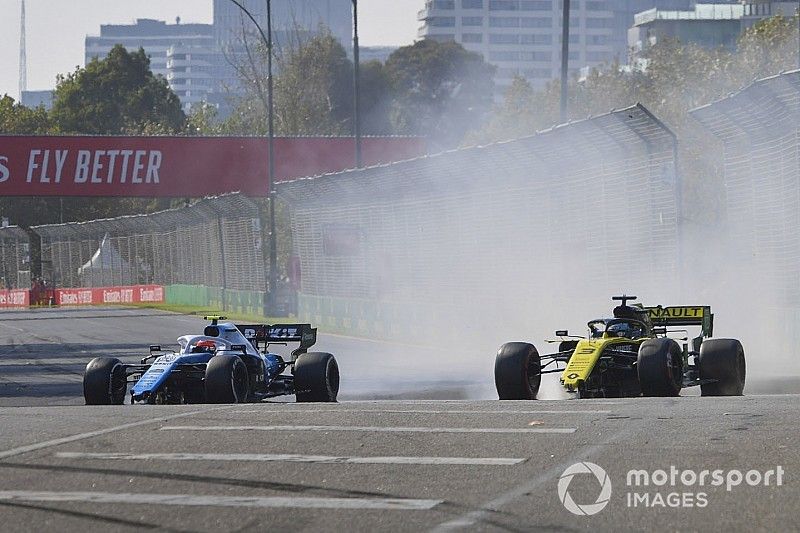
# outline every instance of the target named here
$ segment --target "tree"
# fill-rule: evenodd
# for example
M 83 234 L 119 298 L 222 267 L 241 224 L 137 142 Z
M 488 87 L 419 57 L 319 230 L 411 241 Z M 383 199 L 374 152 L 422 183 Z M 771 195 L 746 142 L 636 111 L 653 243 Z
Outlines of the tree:
M 105 59 L 93 59 L 87 66 L 65 76 L 59 76 L 51 116 L 62 132 L 82 134 L 137 134 L 143 131 L 174 134 L 184 130 L 185 118 L 178 97 L 170 90 L 165 79 L 155 76 L 150 69 L 150 61 L 143 49 L 130 53 L 121 45 L 116 45 Z
M 16 102 L 9 95 L 4 95 L 0 100 L 0 134 L 46 134 L 52 132 L 52 125 L 47 112 L 44 107 L 30 108 L 26 107 L 21 104 Z
M 420 40 L 413 45 L 399 48 L 388 58 L 385 67 L 393 91 L 392 122 L 397 133 L 427 136 L 446 147 L 458 144 L 468 130 L 480 125 L 493 100 L 493 79 L 495 67 L 486 63 L 479 54 L 465 50 L 460 44 L 450 41 Z

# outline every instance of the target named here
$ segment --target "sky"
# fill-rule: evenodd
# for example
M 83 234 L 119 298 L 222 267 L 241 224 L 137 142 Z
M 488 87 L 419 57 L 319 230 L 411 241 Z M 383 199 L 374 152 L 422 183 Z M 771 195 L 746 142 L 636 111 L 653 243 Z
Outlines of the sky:
M 212 0 L 26 0 L 28 85 L 29 90 L 53 89 L 57 75 L 73 71 L 84 63 L 84 41 L 86 35 L 99 35 L 100 24 L 129 24 L 140 18 L 151 18 L 173 22 L 180 15 L 182 23 L 210 23 L 212 19 Z M 424 4 L 424 0 L 360 0 L 359 5 L 359 35 L 362 46 L 385 45 L 407 45 L 414 41 L 419 24 L 415 16 Z M 20 0 L 0 0 L 0 96 L 6 93 L 17 99 L 19 86 Z

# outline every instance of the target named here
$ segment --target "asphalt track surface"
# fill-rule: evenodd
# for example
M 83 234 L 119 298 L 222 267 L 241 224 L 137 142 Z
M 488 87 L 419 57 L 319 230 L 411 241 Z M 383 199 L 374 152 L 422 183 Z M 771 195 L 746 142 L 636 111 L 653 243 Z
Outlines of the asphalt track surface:
M 135 358 L 148 343 L 174 344 L 174 338 L 203 326 L 199 318 L 123 309 L 68 309 L 1 313 L 0 318 L 0 531 L 129 531 L 149 529 L 172 531 L 474 531 L 800 531 L 800 492 L 798 484 L 798 395 L 749 395 L 737 398 L 701 398 L 694 395 L 665 399 L 518 401 L 425 399 L 489 397 L 490 385 L 475 378 L 474 369 L 433 368 L 415 381 L 414 357 L 435 357 L 436 353 L 341 337 L 320 336 L 319 348 L 336 353 L 343 374 L 342 397 L 352 398 L 337 404 L 293 404 L 290 400 L 231 406 L 82 406 L 80 372 L 90 358 L 104 354 Z M 558 492 L 559 479 L 570 466 L 584 461 L 599 465 L 607 474 L 610 491 L 606 507 L 592 516 L 576 516 L 565 509 Z M 561 480 L 567 499 L 582 507 L 605 501 L 599 480 L 585 472 Z M 669 471 L 675 466 L 676 485 L 629 486 L 629 470 Z M 727 487 L 687 482 L 705 470 L 722 470 Z M 737 482 L 737 470 L 759 485 Z M 773 470 L 769 486 L 764 486 L 764 473 Z

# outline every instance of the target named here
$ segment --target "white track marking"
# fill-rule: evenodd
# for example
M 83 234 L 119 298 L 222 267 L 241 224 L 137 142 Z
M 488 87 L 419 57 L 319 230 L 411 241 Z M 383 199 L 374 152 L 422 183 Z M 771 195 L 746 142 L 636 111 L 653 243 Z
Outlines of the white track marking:
M 109 503 L 147 505 L 218 507 L 273 508 L 355 509 L 372 510 L 429 510 L 442 503 L 442 500 L 371 498 L 335 498 L 290 496 L 286 497 L 266 497 L 172 494 L 150 494 L 83 492 L 6 491 L 0 491 L 0 501 L 53 502 L 80 502 L 105 504 Z
M 299 409 L 289 409 L 293 415 L 300 413 L 376 413 L 403 414 L 472 414 L 479 415 L 483 414 L 504 415 L 528 415 L 551 414 L 572 414 L 581 415 L 610 414 L 614 411 L 608 410 L 597 410 L 593 411 L 583 410 L 533 410 L 521 411 L 499 410 L 427 410 L 377 409 L 309 409 L 297 408 Z M 231 414 L 262 414 L 267 412 L 263 410 L 232 411 Z M 267 411 L 272 414 L 276 411 Z
M 575 432 L 577 428 L 467 428 L 437 427 L 392 427 L 370 426 L 324 426 L 320 425 L 296 426 L 292 425 L 280 426 L 166 426 L 159 429 L 163 431 L 336 431 L 390 433 L 471 433 L 510 434 L 528 434 L 532 433 L 547 434 L 570 434 Z
M 110 433 L 159 422 L 163 422 L 174 419 L 196 415 L 213 411 L 230 408 L 230 406 L 218 407 L 194 411 L 168 416 L 164 416 L 121 425 L 55 439 L 50 440 L 14 448 L 0 452 L 0 460 L 34 451 L 73 442 L 87 439 Z
M 176 461 L 192 461 L 205 460 L 209 461 L 266 462 L 316 463 L 325 464 L 381 464 L 404 465 L 455 465 L 496 466 L 517 465 L 527 460 L 523 458 L 501 458 L 481 457 L 477 458 L 461 457 L 424 457 L 402 456 L 326 456 L 283 454 L 221 454 L 199 453 L 99 453 L 59 452 L 54 455 L 60 458 L 98 460 L 153 460 Z

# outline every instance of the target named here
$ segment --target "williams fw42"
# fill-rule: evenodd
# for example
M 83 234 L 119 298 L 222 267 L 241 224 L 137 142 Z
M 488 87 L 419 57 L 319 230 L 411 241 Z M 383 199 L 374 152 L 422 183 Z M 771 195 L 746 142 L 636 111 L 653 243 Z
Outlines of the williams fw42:
M 541 356 L 532 343 L 512 342 L 500 346 L 495 363 L 495 383 L 500 400 L 536 400 L 543 374 L 560 373 L 560 382 L 567 391 L 583 398 L 655 396 L 677 396 L 683 387 L 700 386 L 702 396 L 734 396 L 743 394 L 746 367 L 744 351 L 740 341 L 733 339 L 712 339 L 713 317 L 710 306 L 644 307 L 638 304 L 627 305 L 637 297 L 624 295 L 611 298 L 622 303 L 613 309 L 613 318 L 594 319 L 588 323 L 588 337 L 569 336 L 568 331 L 556 331 L 559 345 L 558 353 Z M 690 340 L 688 331 L 685 327 L 699 328 L 699 335 Z M 677 340 L 667 335 L 682 334 Z
M 130 402 L 150 404 L 227 403 L 256 402 L 270 397 L 295 394 L 298 402 L 336 402 L 339 386 L 339 369 L 334 356 L 326 352 L 307 352 L 316 342 L 316 329 L 307 324 L 263 325 L 238 325 L 222 321 L 225 317 L 209 316 L 210 324 L 206 326 L 202 335 L 188 335 L 178 338 L 180 352 L 166 353 L 158 346 L 151 346 L 149 356 L 143 358 L 139 364 L 126 364 L 116 358 L 97 357 L 87 365 L 83 381 L 85 402 L 89 405 L 124 404 L 130 383 Z M 288 361 L 268 350 L 270 344 L 284 344 L 299 342 Z

